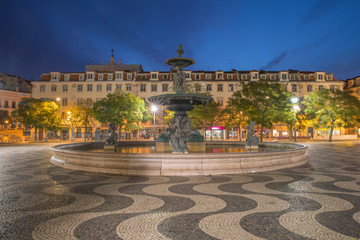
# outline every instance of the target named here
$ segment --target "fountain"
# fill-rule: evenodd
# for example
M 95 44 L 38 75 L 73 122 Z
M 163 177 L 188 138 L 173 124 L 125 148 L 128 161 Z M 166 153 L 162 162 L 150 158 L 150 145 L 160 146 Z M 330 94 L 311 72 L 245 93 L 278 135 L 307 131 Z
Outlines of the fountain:
M 156 143 L 149 141 L 140 141 L 132 142 L 128 141 L 116 142 L 117 152 L 111 151 L 106 151 L 107 146 L 113 150 L 116 139 L 114 126 L 109 125 L 109 136 L 105 142 L 95 142 L 64 144 L 52 147 L 53 157 L 49 160 L 54 165 L 68 169 L 95 172 L 130 175 L 154 175 L 158 176 L 234 174 L 273 170 L 298 166 L 309 162 L 306 153 L 307 147 L 301 144 L 279 143 L 259 143 L 254 134 L 249 133 L 246 147 L 257 150 L 253 152 L 245 152 L 245 142 L 211 142 L 211 146 L 207 145 L 200 133 L 191 129 L 191 121 L 187 116 L 187 111 L 193 110 L 195 105 L 206 104 L 211 101 L 213 97 L 196 94 L 186 94 L 186 79 L 182 69 L 195 63 L 193 59 L 182 57 L 183 51 L 180 44 L 178 51 L 179 57 L 167 59 L 166 63 L 174 68 L 175 72 L 174 83 L 174 94 L 167 94 L 150 97 L 148 101 L 158 105 L 166 105 L 169 110 L 176 112 L 170 126 L 159 139 Z M 248 127 L 250 133 L 255 123 L 251 123 Z M 223 150 L 235 149 L 237 151 L 225 151 Z M 244 147 L 242 151 L 239 147 Z
M 188 153 L 188 145 L 194 148 L 204 148 L 205 146 L 204 139 L 198 131 L 191 130 L 191 121 L 187 116 L 187 111 L 191 111 L 194 109 L 194 105 L 205 105 L 213 99 L 212 97 L 198 94 L 186 94 L 186 78 L 183 69 L 195 63 L 193 59 L 182 57 L 183 51 L 181 44 L 180 44 L 177 51 L 179 57 L 167 59 L 165 63 L 173 67 L 175 72 L 173 85 L 175 94 L 166 94 L 154 96 L 149 98 L 150 102 L 156 105 L 166 105 L 168 110 L 175 111 L 174 117 L 170 122 L 171 126 L 161 135 L 157 144 L 157 150 L 162 151 L 166 148 L 167 142 L 171 147 L 173 153 Z M 197 144 L 191 144 L 193 143 L 199 143 Z

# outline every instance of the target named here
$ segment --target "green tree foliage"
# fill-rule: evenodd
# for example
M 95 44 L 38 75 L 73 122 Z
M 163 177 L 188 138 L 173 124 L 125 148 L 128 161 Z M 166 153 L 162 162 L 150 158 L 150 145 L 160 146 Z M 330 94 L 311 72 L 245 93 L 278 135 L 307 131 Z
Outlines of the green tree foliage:
M 91 105 L 86 103 L 76 106 L 72 107 L 70 111 L 70 115 L 67 121 L 70 122 L 71 127 L 83 127 L 86 129 L 90 128 L 94 122 L 94 113 L 93 109 Z M 84 140 L 86 141 L 86 133 L 84 136 Z
M 241 107 L 237 102 L 230 99 L 229 103 L 228 104 L 221 114 L 224 122 L 226 126 L 233 127 L 237 127 L 238 131 L 239 141 L 241 141 L 241 128 L 246 126 L 246 124 L 248 124 L 247 118 L 243 113 L 243 109 L 241 109 Z
M 149 111 L 146 107 L 144 102 L 141 98 L 133 96 L 133 94 L 120 91 L 116 91 L 115 93 L 109 93 L 106 98 L 102 99 L 94 104 L 93 108 L 96 119 L 103 124 L 107 124 L 108 122 L 112 122 L 119 127 L 119 133 L 121 137 L 121 130 L 130 131 L 140 128 L 140 124 L 149 121 L 151 118 Z
M 248 83 L 242 83 L 242 90 L 234 93 L 232 101 L 237 104 L 239 109 L 242 109 L 243 113 L 247 116 L 249 121 L 254 121 L 261 126 L 260 142 L 263 138 L 263 128 L 272 128 L 273 123 L 285 121 L 289 114 L 291 107 L 289 109 L 291 94 L 285 92 L 283 86 L 278 83 L 274 83 L 267 81 L 259 80 L 261 81 L 252 81 Z
M 170 126 L 170 120 L 174 118 L 175 111 L 165 110 L 166 115 L 164 116 L 164 120 L 167 125 Z
M 333 141 L 332 140 L 333 129 L 336 127 L 353 127 L 360 122 L 360 101 L 356 97 L 351 95 L 350 92 L 338 90 L 323 89 L 306 96 L 305 97 L 303 103 L 305 106 L 305 113 L 308 119 L 313 121 L 313 127 L 325 127 L 330 129 L 329 138 L 329 142 Z
M 19 104 L 18 109 L 12 112 L 12 116 L 14 117 L 16 121 L 20 122 L 27 127 L 35 128 L 35 140 L 37 140 L 37 129 L 46 130 L 55 130 L 59 129 L 60 123 L 60 119 L 56 114 L 59 108 L 58 104 L 56 102 L 49 100 L 30 98 L 23 98 Z
M 190 119 L 192 119 L 192 126 L 194 129 L 205 128 L 203 129 L 210 128 L 211 128 L 217 124 L 221 121 L 221 108 L 220 104 L 219 104 L 214 101 L 209 102 L 206 106 L 201 105 L 197 105 L 195 106 L 193 111 L 191 111 L 187 112 Z M 212 139 L 212 133 L 211 135 L 211 141 Z

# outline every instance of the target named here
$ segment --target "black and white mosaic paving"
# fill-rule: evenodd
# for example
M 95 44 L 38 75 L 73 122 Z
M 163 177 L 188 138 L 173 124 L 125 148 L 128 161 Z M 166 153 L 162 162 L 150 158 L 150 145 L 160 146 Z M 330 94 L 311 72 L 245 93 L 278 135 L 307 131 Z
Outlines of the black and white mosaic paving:
M 186 177 L 156 177 L 107 175 L 68 170 L 53 166 L 49 162 L 51 155 L 49 148 L 52 144 L 0 145 L 0 239 L 42 239 L 46 240 L 89 239 L 225 239 L 335 239 L 360 239 L 360 141 L 327 143 L 313 142 L 306 143 L 308 147 L 309 164 L 295 168 L 254 174 Z

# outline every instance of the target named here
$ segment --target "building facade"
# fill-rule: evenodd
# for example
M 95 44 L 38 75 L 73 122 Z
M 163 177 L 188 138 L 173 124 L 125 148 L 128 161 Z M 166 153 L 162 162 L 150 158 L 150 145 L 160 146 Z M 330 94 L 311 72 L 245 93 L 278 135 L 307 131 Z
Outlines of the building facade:
M 360 98 L 360 76 L 359 76 L 349 79 L 346 80 L 345 88 L 352 91 L 352 95 L 356 96 L 359 100 Z M 359 137 L 360 135 L 360 128 L 359 124 L 356 128 L 357 134 Z
M 104 97 L 109 93 L 118 90 L 130 92 L 146 101 L 149 97 L 161 94 L 172 93 L 174 73 L 171 71 L 143 71 L 141 65 L 132 65 L 116 64 L 113 57 L 108 65 L 86 65 L 86 72 L 74 72 L 70 73 L 52 72 L 42 74 L 39 81 L 32 82 L 33 87 L 32 96 L 35 98 L 45 98 L 60 99 L 61 105 L 62 117 L 65 117 L 68 110 L 72 106 L 81 104 L 85 102 L 90 104 Z M 286 91 L 293 93 L 296 97 L 302 97 L 312 92 L 322 88 L 336 89 L 343 89 L 344 82 L 334 78 L 332 73 L 328 73 L 320 71 L 315 72 L 291 70 L 283 71 L 265 71 L 261 70 L 243 71 L 234 70 L 230 71 L 195 71 L 185 70 L 186 78 L 189 88 L 198 92 L 207 92 L 211 94 L 216 102 L 225 107 L 228 101 L 232 96 L 234 92 L 239 91 L 242 82 L 257 81 L 262 80 L 278 82 L 284 86 Z M 215 139 L 224 139 L 228 138 L 231 131 L 223 126 L 217 126 Z M 165 128 L 165 124 L 160 123 L 156 132 L 161 128 Z M 270 137 L 279 137 L 282 131 L 276 131 L 276 136 Z M 100 125 L 94 128 L 99 130 Z M 148 131 L 152 131 L 150 125 Z
M 31 91 L 32 87 L 30 81 L 29 81 L 18 76 L 12 75 L 5 73 L 0 73 L 0 128 L 9 127 L 14 124 L 10 121 L 8 116 L 11 116 L 11 112 L 17 109 L 18 103 L 21 102 L 21 98 L 26 97 L 31 97 Z

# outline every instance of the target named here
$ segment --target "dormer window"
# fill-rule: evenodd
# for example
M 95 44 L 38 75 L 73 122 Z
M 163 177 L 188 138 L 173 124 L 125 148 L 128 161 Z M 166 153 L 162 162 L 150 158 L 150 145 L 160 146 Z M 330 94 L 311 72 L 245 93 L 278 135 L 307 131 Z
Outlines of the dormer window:
M 324 80 L 323 74 L 319 74 L 318 77 L 319 80 Z
M 108 74 L 108 80 L 113 80 L 113 74 Z
M 70 77 L 70 75 L 69 74 L 65 74 L 64 77 L 64 81 L 69 81 Z
M 287 80 L 287 74 L 283 73 L 282 75 L 281 73 L 281 79 L 283 80 Z
M 217 76 L 218 79 L 222 79 L 223 78 L 223 74 L 222 73 L 218 73 Z
M 186 73 L 185 76 L 186 78 L 190 78 L 190 74 L 188 73 Z
M 167 80 L 168 76 L 167 74 L 164 74 L 163 77 L 164 80 Z
M 276 79 L 275 75 L 271 75 L 271 80 L 275 80 Z
M 156 79 L 157 78 L 157 74 L 153 74 L 152 73 L 151 78 Z
M 261 76 L 260 74 L 260 78 L 263 80 L 267 79 L 266 78 L 266 75 L 262 74 Z
M 294 75 L 290 75 L 290 80 L 295 80 L 295 76 Z
M 79 75 L 79 80 L 82 81 L 84 80 L 84 75 L 82 74 Z
M 328 75 L 327 78 L 327 80 L 332 80 L 332 76 L 330 75 Z
M 121 73 L 116 73 L 116 79 L 119 80 L 123 78 L 123 74 Z
M 200 75 L 198 74 L 196 74 L 195 77 L 196 80 L 200 80 Z
M 309 75 L 305 75 L 305 80 L 309 80 Z
M 87 79 L 91 80 L 94 79 L 94 74 L 92 73 L 88 73 L 87 75 Z
M 127 80 L 132 80 L 132 74 L 127 74 Z
M 210 74 L 206 74 L 206 79 L 209 80 L 211 79 L 211 75 Z
M 103 74 L 98 74 L 98 80 L 103 80 Z
M 233 78 L 233 75 L 229 74 L 228 76 L 227 74 L 227 78 L 230 80 L 234 79 Z
M 256 72 L 254 75 L 253 73 L 252 79 L 258 79 L 258 74 Z
M 247 75 L 245 74 L 243 74 L 242 77 L 243 80 L 246 80 L 247 79 Z
M 57 74 L 51 74 L 51 80 L 57 80 L 58 76 Z
M 60 72 L 50 72 L 51 77 L 50 75 L 50 81 L 59 81 L 60 79 Z

